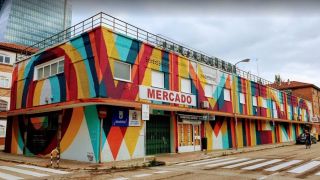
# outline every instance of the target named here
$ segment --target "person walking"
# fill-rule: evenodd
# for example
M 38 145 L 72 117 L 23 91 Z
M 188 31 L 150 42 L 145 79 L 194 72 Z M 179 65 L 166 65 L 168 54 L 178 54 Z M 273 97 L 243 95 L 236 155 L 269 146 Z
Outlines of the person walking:
M 311 146 L 311 136 L 309 132 L 307 130 L 305 134 L 306 138 L 305 142 L 306 144 L 306 149 L 310 148 L 309 149 L 312 147 Z

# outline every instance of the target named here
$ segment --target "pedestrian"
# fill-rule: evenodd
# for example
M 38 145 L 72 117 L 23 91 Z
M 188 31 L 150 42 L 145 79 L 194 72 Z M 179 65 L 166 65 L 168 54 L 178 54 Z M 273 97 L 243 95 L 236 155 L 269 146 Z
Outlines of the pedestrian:
M 306 140 L 305 141 L 306 145 L 306 149 L 309 148 L 310 150 L 311 146 L 311 136 L 309 132 L 307 130 L 305 134 Z

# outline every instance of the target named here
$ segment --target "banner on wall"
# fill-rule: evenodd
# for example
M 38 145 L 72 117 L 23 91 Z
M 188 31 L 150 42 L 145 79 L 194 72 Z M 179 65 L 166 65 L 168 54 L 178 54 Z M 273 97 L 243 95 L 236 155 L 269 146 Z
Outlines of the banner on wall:
M 115 110 L 112 117 L 112 126 L 114 126 L 127 127 L 129 123 L 129 111 L 126 109 L 118 109 L 120 110 Z
M 196 106 L 196 96 L 192 94 L 183 93 L 179 92 L 173 91 L 157 88 L 140 85 L 139 88 L 139 97 L 142 99 L 159 101 L 171 103 L 187 105 L 194 106 Z
M 141 111 L 133 110 L 129 110 L 129 126 L 141 126 Z

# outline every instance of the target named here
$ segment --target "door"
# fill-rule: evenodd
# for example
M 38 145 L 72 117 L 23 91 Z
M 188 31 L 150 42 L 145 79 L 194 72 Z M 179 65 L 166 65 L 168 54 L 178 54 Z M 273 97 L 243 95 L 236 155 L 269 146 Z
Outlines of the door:
M 146 128 L 147 126 L 146 133 L 146 154 L 148 155 L 164 153 L 170 153 L 170 117 L 168 116 L 161 116 L 151 115 L 149 121 L 146 121 Z
M 179 123 L 178 126 L 178 139 L 179 143 L 178 150 L 180 152 L 185 152 L 200 151 L 201 149 L 201 140 L 200 131 L 201 133 L 200 124 L 198 123 Z

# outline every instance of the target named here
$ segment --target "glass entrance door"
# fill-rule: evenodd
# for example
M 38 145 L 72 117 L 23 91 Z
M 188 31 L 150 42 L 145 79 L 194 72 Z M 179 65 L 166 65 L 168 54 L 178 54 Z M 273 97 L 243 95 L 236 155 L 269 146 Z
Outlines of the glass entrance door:
M 201 140 L 200 131 L 201 133 L 200 124 L 198 123 L 178 123 L 178 140 L 179 144 L 178 149 L 179 152 L 185 152 L 200 151 L 201 149 Z

